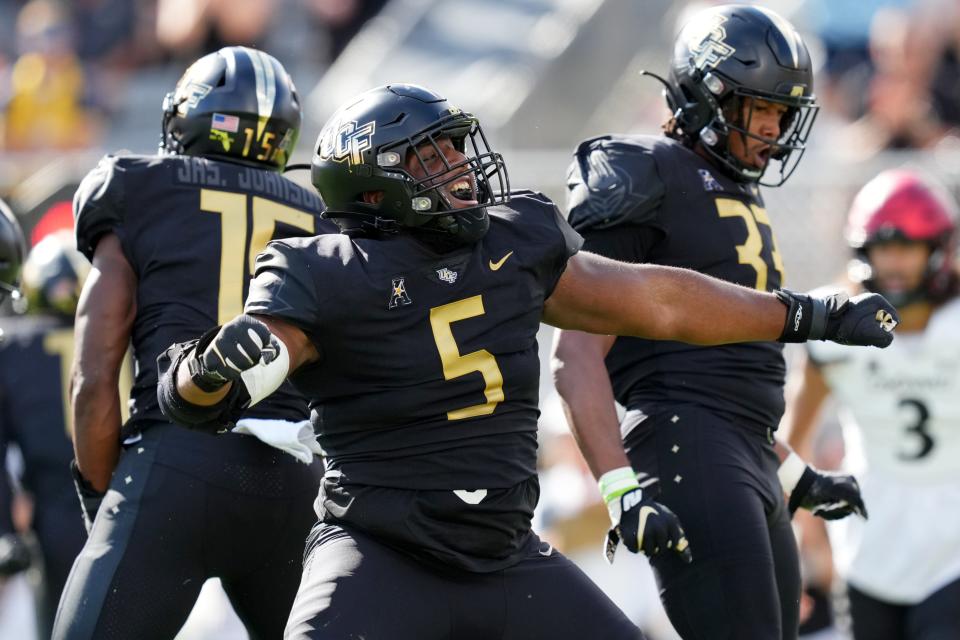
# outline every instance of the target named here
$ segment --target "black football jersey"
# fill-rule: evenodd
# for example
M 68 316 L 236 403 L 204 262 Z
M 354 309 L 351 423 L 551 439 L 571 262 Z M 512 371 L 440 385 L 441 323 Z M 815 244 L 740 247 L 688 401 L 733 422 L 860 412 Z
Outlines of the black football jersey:
M 23 484 L 40 506 L 75 506 L 76 497 L 68 467 L 73 454 L 69 431 L 68 389 L 73 350 L 73 328 L 67 321 L 51 317 L 27 316 L 4 318 L 0 323 L 3 333 L 0 343 L 0 453 L 4 453 L 11 442 L 19 447 L 24 461 Z M 10 497 L 6 470 L 0 474 L 0 504 Z M 10 516 L 9 508 L 0 510 L 0 523 Z M 0 524 L 1 534 L 5 528 Z
M 757 185 L 735 182 L 695 152 L 664 136 L 602 136 L 580 144 L 568 174 L 569 223 L 584 236 L 584 249 L 626 262 L 644 262 L 686 268 L 766 292 L 782 286 L 783 265 Z M 733 415 L 765 428 L 777 426 L 784 408 L 783 391 L 785 368 L 781 343 L 763 342 L 707 347 L 618 336 L 606 360 L 616 398 L 623 405 L 650 415 L 671 404 L 689 403 Z
M 485 489 L 510 487 L 536 474 L 539 363 L 536 337 L 544 304 L 580 242 L 549 199 L 530 192 L 516 193 L 509 205 L 490 209 L 491 228 L 481 242 L 440 255 L 410 235 L 401 234 L 381 239 L 328 236 L 272 242 L 260 258 L 245 310 L 279 317 L 300 327 L 314 342 L 323 360 L 294 373 L 292 379 L 308 398 L 328 466 L 356 483 L 408 489 Z
M 334 224 L 319 217 L 323 207 L 317 195 L 276 173 L 232 163 L 187 156 L 155 156 L 123 155 L 106 157 L 83 179 L 74 199 L 77 246 L 91 261 L 99 239 L 106 233 L 115 233 L 137 278 L 137 313 L 132 336 L 135 365 L 135 381 L 130 400 L 130 426 L 141 429 L 153 422 L 166 422 L 158 407 L 156 357 L 173 343 L 189 340 L 241 313 L 255 258 L 271 239 L 338 231 Z M 303 398 L 289 386 L 285 386 L 244 415 L 254 417 L 299 420 L 307 413 Z

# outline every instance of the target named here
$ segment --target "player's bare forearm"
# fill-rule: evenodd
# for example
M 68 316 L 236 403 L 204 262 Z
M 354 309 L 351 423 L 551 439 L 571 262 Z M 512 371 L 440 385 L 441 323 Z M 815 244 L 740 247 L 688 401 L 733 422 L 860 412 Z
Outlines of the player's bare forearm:
M 73 438 L 78 467 L 85 478 L 98 490 L 106 490 L 119 456 L 121 419 L 119 388 L 119 378 L 122 362 L 126 354 L 136 309 L 136 277 L 123 254 L 118 238 L 111 234 L 99 240 L 92 267 L 79 301 L 74 332 L 75 338 L 75 357 L 71 380 L 71 406 L 74 429 Z
M 788 387 L 788 397 L 787 410 L 784 416 L 780 430 L 783 437 L 802 457 L 807 457 L 809 453 L 810 441 L 816 427 L 820 410 L 830 391 L 819 367 L 807 357 L 801 368 L 802 374 L 800 381 L 792 380 Z
M 616 337 L 588 334 L 576 331 L 558 331 L 555 338 L 553 357 L 551 363 L 556 387 L 561 397 L 570 427 L 580 449 L 594 476 L 598 478 L 608 471 L 629 465 L 621 440 L 612 387 L 604 362 L 605 357 Z
M 176 373 L 176 379 L 177 391 L 186 402 L 199 406 L 211 406 L 217 404 L 228 394 L 232 387 L 232 382 L 225 383 L 222 387 L 210 392 L 205 391 L 199 388 L 193 381 L 190 373 L 187 367 L 182 362 Z
M 619 263 L 585 251 L 572 257 L 554 292 L 545 304 L 544 321 L 557 327 L 604 334 L 637 336 L 652 339 L 675 340 L 697 345 L 711 345 L 737 342 L 777 340 L 783 330 L 787 309 L 775 296 L 719 280 L 690 270 L 653 265 Z

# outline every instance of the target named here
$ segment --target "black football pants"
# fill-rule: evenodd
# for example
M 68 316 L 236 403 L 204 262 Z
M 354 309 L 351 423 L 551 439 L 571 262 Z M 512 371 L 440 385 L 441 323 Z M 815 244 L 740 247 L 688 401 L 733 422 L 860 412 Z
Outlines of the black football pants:
M 847 587 L 855 640 L 953 640 L 960 637 L 960 579 L 943 587 L 918 604 L 912 605 L 892 604 L 870 596 L 851 585 Z
M 163 424 L 146 430 L 141 441 L 125 447 L 89 538 L 73 566 L 57 614 L 53 636 L 54 640 L 171 640 L 185 622 L 206 579 L 218 576 L 233 606 L 253 640 L 280 638 L 300 579 L 304 542 L 316 517 L 312 508 L 323 469 L 319 460 L 308 466 L 250 436 L 232 435 L 213 436 Z
M 699 408 L 686 405 L 640 421 L 637 412 L 628 412 L 623 421 L 638 422 L 625 440 L 632 467 L 660 477 L 658 500 L 674 511 L 681 520 L 692 550 L 693 562 L 685 565 L 676 554 L 667 553 L 654 558 L 651 563 L 661 589 L 661 596 L 670 620 L 684 640 L 794 640 L 797 636 L 801 584 L 797 548 L 777 472 L 779 460 L 767 436 L 737 425 Z
M 288 640 L 491 640 L 583 640 L 591 637 L 606 640 L 641 640 L 642 634 L 609 599 L 571 561 L 532 535 L 527 556 L 514 566 L 488 573 L 474 573 L 459 569 L 444 569 L 424 564 L 350 527 L 318 522 L 309 536 L 304 564 L 303 577 L 284 637 Z

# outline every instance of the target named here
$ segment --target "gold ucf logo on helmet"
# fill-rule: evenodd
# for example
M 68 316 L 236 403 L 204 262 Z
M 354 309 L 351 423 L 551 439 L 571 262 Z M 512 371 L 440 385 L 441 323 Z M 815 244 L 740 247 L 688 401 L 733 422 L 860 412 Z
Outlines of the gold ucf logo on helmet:
M 371 121 L 360 125 L 355 121 L 332 121 L 321 131 L 318 153 L 321 159 L 339 162 L 347 161 L 351 166 L 362 164 L 362 153 L 371 147 L 373 135 L 375 131 L 376 121 Z
M 736 50 L 724 42 L 726 34 L 723 24 L 728 19 L 725 15 L 716 15 L 691 27 L 691 32 L 689 36 L 690 48 L 693 55 L 691 61 L 692 66 L 700 70 L 711 69 L 715 67 L 721 62 L 731 56 Z
M 189 82 L 183 89 L 180 98 L 178 102 L 182 100 L 186 106 L 186 110 L 196 108 L 199 102 L 211 92 L 212 88 L 210 85 L 199 82 Z

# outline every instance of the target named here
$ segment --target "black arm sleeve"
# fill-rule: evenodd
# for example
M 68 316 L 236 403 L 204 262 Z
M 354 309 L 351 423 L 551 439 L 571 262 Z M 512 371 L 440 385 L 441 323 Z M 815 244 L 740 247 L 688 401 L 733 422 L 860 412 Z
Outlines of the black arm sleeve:
M 322 302 L 316 286 L 316 278 L 321 277 L 321 264 L 308 264 L 308 256 L 317 254 L 308 237 L 271 242 L 256 258 L 254 279 L 251 281 L 244 311 L 253 314 L 261 314 L 279 318 L 301 329 L 308 336 L 314 335 L 318 329 L 321 321 Z
M 560 240 L 557 245 L 554 259 L 550 265 L 548 272 L 543 275 L 545 299 L 551 295 L 564 271 L 570 258 L 580 251 L 584 243 L 583 237 L 576 231 L 571 226 L 562 216 L 559 210 L 554 205 L 553 210 L 554 222 L 559 232 Z
M 665 193 L 665 186 L 659 175 L 654 157 L 647 147 L 637 142 L 606 136 L 585 141 L 577 149 L 567 174 L 567 201 L 568 219 L 575 230 L 585 234 L 588 230 L 605 229 L 624 224 L 641 225 L 655 225 L 658 209 Z
M 77 248 L 92 262 L 98 240 L 105 234 L 117 231 L 123 220 L 124 193 L 122 171 L 117 164 L 117 159 L 112 156 L 105 156 L 93 170 L 85 176 L 74 196 L 73 207 Z

